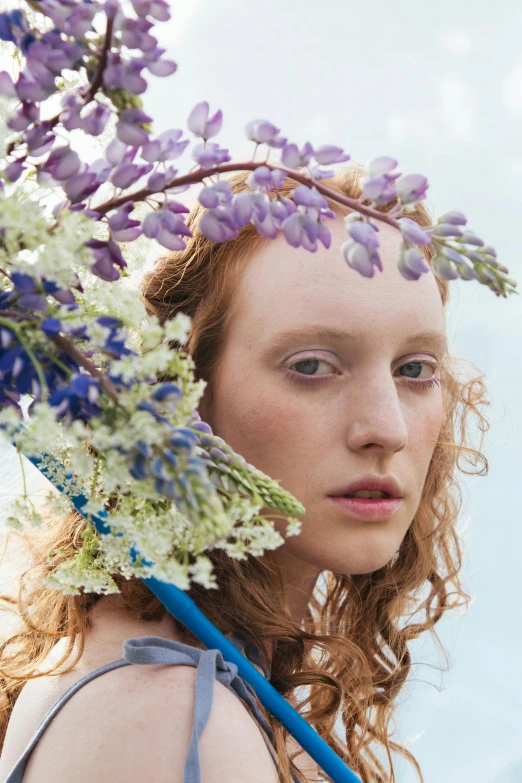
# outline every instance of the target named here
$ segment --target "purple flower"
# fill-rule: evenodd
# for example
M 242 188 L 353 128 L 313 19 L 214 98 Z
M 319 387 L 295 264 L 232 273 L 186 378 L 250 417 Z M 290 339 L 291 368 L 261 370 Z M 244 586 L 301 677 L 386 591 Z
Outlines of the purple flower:
M 179 386 L 171 382 L 164 382 L 155 388 L 151 396 L 154 400 L 162 402 L 167 399 L 173 398 L 178 400 L 183 398 L 183 394 Z
M 75 304 L 75 298 L 72 290 L 68 289 L 59 288 L 57 284 L 53 281 L 43 280 L 43 287 L 46 294 L 49 294 L 62 304 Z M 81 292 L 83 292 L 83 288 L 75 272 L 74 275 L 77 281 L 74 285 L 74 287 Z
M 48 336 L 55 336 L 59 334 L 62 328 L 62 325 L 59 319 L 53 318 L 48 318 L 40 321 L 39 328 Z
M 398 219 L 400 229 L 404 239 L 416 245 L 425 246 L 431 242 L 431 236 L 425 231 L 415 222 L 408 217 Z
M 453 237 L 455 236 L 460 237 L 464 232 L 458 225 L 450 223 L 437 223 L 432 231 L 432 236 L 443 237 Z
M 352 238 L 354 240 L 362 245 L 375 248 L 379 247 L 379 242 L 377 237 L 375 228 L 371 225 L 361 220 L 355 220 L 347 223 L 347 228 L 348 232 Z
M 367 166 L 368 176 L 362 180 L 362 194 L 360 200 L 363 201 L 367 199 L 371 200 L 376 205 L 383 205 L 388 203 L 397 197 L 397 190 L 393 187 L 391 187 L 391 183 L 399 177 L 401 173 L 393 171 L 397 165 L 397 161 L 391 157 L 385 156 L 380 156 L 370 161 Z
M 97 276 L 106 281 L 111 282 L 119 279 L 120 275 L 116 267 L 125 268 L 127 264 L 121 253 L 119 246 L 113 240 L 103 241 L 95 239 L 89 239 L 85 244 L 92 252 L 96 261 L 91 267 L 91 271 Z
M 87 51 L 85 46 L 81 40 L 71 42 L 64 39 L 57 30 L 52 30 L 43 34 L 38 42 L 31 45 L 30 50 L 33 60 L 41 60 L 47 69 L 56 75 L 60 75 L 64 69 L 78 70 L 83 64 L 83 58 Z M 32 62 L 29 67 L 33 70 Z
M 266 215 L 268 210 L 267 205 L 267 196 L 259 192 L 245 191 L 233 195 L 234 224 L 239 228 L 249 223 L 252 217 L 255 207 L 260 209 L 261 220 Z
M 323 145 L 314 151 L 314 157 L 318 164 L 323 165 L 327 165 L 344 162 L 350 160 L 350 155 L 345 154 L 341 148 L 333 145 Z
M 467 263 L 463 255 L 461 255 L 458 251 L 451 247 L 442 247 L 440 252 L 448 258 L 458 264 L 465 264 Z
M 272 189 L 282 187 L 286 178 L 286 173 L 279 169 L 272 170 L 265 166 L 260 166 L 251 172 L 246 181 L 247 185 L 254 190 L 261 190 Z
M 108 121 L 111 115 L 111 112 L 108 107 L 96 102 L 94 107 L 81 119 L 82 127 L 86 133 L 92 136 L 98 136 L 103 132 Z
M 362 195 L 360 199 L 362 201 L 369 199 L 376 205 L 383 205 L 388 203 L 397 197 L 397 192 L 394 187 L 390 187 L 388 178 L 386 175 L 364 180 L 362 187 Z
M 230 184 L 226 181 L 218 181 L 215 185 L 204 187 L 198 195 L 199 202 L 205 207 L 210 208 L 214 208 L 221 204 L 227 204 L 231 203 L 233 196 L 232 190 Z
M 465 280 L 479 279 L 479 276 L 475 269 L 467 264 L 464 264 L 458 268 L 460 279 Z
M 451 265 L 450 261 L 446 259 L 441 252 L 431 259 L 431 267 L 435 275 L 446 280 L 453 280 L 459 278 L 459 274 L 457 272 Z
M 302 206 L 314 208 L 318 210 L 322 208 L 327 208 L 327 202 L 314 186 L 310 187 L 304 185 L 300 185 L 292 191 L 292 197 L 295 203 Z
M 0 94 L 6 95 L 8 97 L 17 97 L 16 89 L 11 77 L 8 72 L 2 71 L 0 74 Z M 0 17 L 5 16 L 3 13 Z M 1 28 L 0 31 L 0 39 L 1 37 Z
M 8 127 L 14 131 L 24 131 L 33 123 L 38 121 L 40 114 L 39 106 L 32 103 L 23 103 L 21 108 L 16 112 L 10 116 L 6 123 Z
M 120 30 L 122 43 L 129 49 L 139 49 L 142 51 L 147 51 L 156 47 L 157 43 L 157 39 L 148 33 L 153 27 L 153 23 L 143 18 L 136 19 L 125 17 L 120 21 Z
M 160 78 L 169 76 L 177 70 L 177 65 L 174 61 L 161 59 L 161 57 L 167 50 L 163 48 L 157 47 L 155 49 L 148 51 L 144 51 L 142 55 L 141 60 L 148 69 L 150 73 Z
M 438 223 L 448 223 L 456 225 L 464 225 L 467 223 L 467 219 L 463 213 L 455 210 L 448 212 L 438 218 Z
M 56 138 L 53 132 L 49 132 L 52 124 L 48 121 L 42 121 L 42 122 L 29 129 L 25 135 L 25 140 L 29 149 L 31 156 L 38 157 L 48 152 L 54 143 Z
M 14 43 L 19 47 L 21 37 L 29 31 L 29 27 L 25 17 L 20 9 L 14 9 L 6 13 L 0 13 L 0 40 L 3 40 Z
M 112 171 L 112 166 L 110 166 L 104 158 L 99 158 L 91 163 L 88 168 L 91 173 L 95 173 L 97 182 L 100 183 L 106 182 Z
M 171 129 L 160 134 L 156 140 L 146 142 L 142 147 L 141 156 L 144 160 L 151 162 L 171 160 L 178 159 L 190 142 L 189 140 L 178 141 L 182 135 L 182 130 L 175 129 Z
M 25 309 L 43 312 L 47 309 L 47 302 L 45 297 L 40 294 L 34 293 L 29 293 L 21 295 L 17 302 L 17 306 Z
M 148 133 L 141 127 L 141 124 L 152 122 L 152 118 L 140 109 L 136 108 L 130 108 L 122 111 L 119 116 L 119 121 L 116 127 L 116 134 L 119 140 L 131 146 L 140 146 L 148 142 L 149 138 Z
M 190 114 L 188 120 L 188 128 L 197 136 L 202 137 L 205 141 L 219 133 L 222 125 L 222 111 L 218 110 L 210 119 L 208 118 L 209 112 L 209 103 L 205 101 L 195 105 Z
M 190 231 L 184 222 L 183 218 L 169 209 L 163 208 L 148 214 L 145 218 L 142 225 L 143 232 L 147 237 L 155 239 L 163 246 L 171 250 L 183 250 L 186 246 L 185 241 L 178 234 L 191 235 Z
M 169 3 L 164 0 L 131 0 L 134 9 L 138 17 L 143 17 L 150 16 L 159 21 L 167 21 L 171 18 L 169 8 Z
M 23 162 L 26 156 L 22 157 L 24 158 L 14 161 L 5 167 L 4 171 L 7 177 L 10 182 L 14 182 L 18 180 L 25 168 Z
M 109 177 L 109 181 L 113 183 L 117 188 L 126 189 L 137 182 L 138 182 L 141 177 L 150 172 L 153 168 L 153 164 L 147 163 L 148 164 L 139 165 L 131 163 L 123 163 L 114 168 Z
M 320 224 L 311 215 L 296 211 L 283 220 L 282 225 L 282 229 L 286 240 L 291 246 L 296 247 L 302 246 L 313 253 L 317 250 L 317 240 L 318 238 L 329 243 L 328 237 L 324 232 L 320 231 Z
M 41 165 L 40 170 L 50 174 L 52 178 L 58 181 L 67 180 L 78 172 L 80 168 L 81 162 L 78 154 L 67 145 L 63 145 L 59 147 L 54 147 L 51 151 L 46 161 Z
M 317 181 L 321 181 L 321 180 L 330 178 L 334 176 L 335 172 L 334 170 L 325 169 L 321 169 L 321 168 L 317 166 L 310 168 L 310 173 L 313 179 Z
M 217 243 L 221 243 L 229 239 L 234 239 L 238 237 L 238 232 L 233 208 L 221 205 L 213 209 L 207 209 L 203 214 L 198 225 L 199 230 L 210 240 Z
M 44 0 L 38 4 L 44 14 L 52 19 L 55 29 L 59 32 L 67 34 L 74 38 L 79 39 L 83 38 L 87 32 L 92 31 L 92 20 L 97 11 L 97 6 L 93 3 L 77 5 L 69 2 L 58 3 L 47 0 Z
M 97 182 L 95 173 L 88 171 L 84 171 L 73 176 L 68 179 L 63 186 L 65 192 L 72 204 L 82 201 L 98 189 L 99 183 Z
M 60 119 L 65 129 L 70 131 L 79 128 L 83 128 L 83 121 L 80 115 L 83 107 L 83 103 L 77 94 L 73 92 L 69 92 L 63 96 L 61 104 L 64 109 L 60 115 Z
M 370 179 L 377 178 L 384 176 L 391 182 L 399 176 L 396 172 L 395 174 L 391 173 L 397 167 L 397 161 L 389 156 L 380 156 L 373 159 L 367 164 L 366 168 Z
M 178 172 L 178 170 L 173 167 L 168 167 L 166 171 L 157 171 L 151 174 L 147 182 L 147 188 L 155 192 L 164 191 L 166 185 L 174 180 Z
M 38 285 L 35 279 L 29 274 L 21 272 L 12 272 L 10 277 L 15 288 L 18 293 L 32 293 L 38 290 Z
M 53 90 L 44 89 L 38 82 L 29 78 L 23 71 L 19 76 L 17 83 L 15 85 L 15 89 L 19 99 L 24 102 L 28 101 L 34 103 L 43 101 L 47 99 Z
M 26 57 L 27 68 L 34 80 L 50 95 L 55 91 L 55 77 L 57 73 L 47 66 L 47 56 L 53 53 L 51 46 L 41 41 L 34 40 L 28 47 Z M 63 63 L 56 63 L 64 68 L 68 65 L 67 60 Z M 57 74 L 61 73 L 60 68 Z
M 128 149 L 128 145 L 116 137 L 109 143 L 105 151 L 105 157 L 113 167 L 123 162 L 126 153 Z
M 306 142 L 300 151 L 295 143 L 285 145 L 283 149 L 281 159 L 284 165 L 290 168 L 297 169 L 303 166 L 307 166 L 314 153 L 312 145 L 308 142 Z
M 141 95 L 147 90 L 147 83 L 141 75 L 141 71 L 147 64 L 143 58 L 132 58 L 126 62 L 119 53 L 110 53 L 108 60 L 108 66 L 104 69 L 103 78 L 104 85 L 110 89 L 123 89 L 134 95 Z
M 0 40 L 2 40 L 17 44 L 17 37 L 14 33 L 11 27 L 10 21 L 9 14 L 5 13 L 0 13 Z
M 408 280 L 418 280 L 422 274 L 430 271 L 430 269 L 423 254 L 415 247 L 411 247 L 400 254 L 398 265 L 399 270 L 402 276 Z
M 419 174 L 411 174 L 403 176 L 397 181 L 395 186 L 399 197 L 402 204 L 407 204 L 425 199 L 425 197 L 428 186 L 427 178 Z
M 245 130 L 247 137 L 258 144 L 265 143 L 272 147 L 281 148 L 285 146 L 287 139 L 280 136 L 280 130 L 270 122 L 260 119 L 250 121 L 246 126 Z
M 102 408 L 98 405 L 100 394 L 99 380 L 85 373 L 72 375 L 70 379 L 70 385 L 55 390 L 49 397 L 49 404 L 56 409 L 56 416 L 67 418 L 71 421 L 75 420 L 82 420 L 86 421 L 100 414 Z
M 202 168 L 205 168 L 223 163 L 232 160 L 227 149 L 220 148 L 218 144 L 210 142 L 205 144 L 200 143 L 194 146 L 192 152 L 192 156 Z
M 382 271 L 382 264 L 379 254 L 375 247 L 348 240 L 341 245 L 341 249 L 344 259 L 348 266 L 359 272 L 363 277 L 371 278 L 375 275 L 375 266 Z
M 125 204 L 118 210 L 107 216 L 112 239 L 117 242 L 126 242 L 133 241 L 139 237 L 142 232 L 139 220 L 131 220 L 129 216 L 134 209 L 134 202 L 130 201 Z

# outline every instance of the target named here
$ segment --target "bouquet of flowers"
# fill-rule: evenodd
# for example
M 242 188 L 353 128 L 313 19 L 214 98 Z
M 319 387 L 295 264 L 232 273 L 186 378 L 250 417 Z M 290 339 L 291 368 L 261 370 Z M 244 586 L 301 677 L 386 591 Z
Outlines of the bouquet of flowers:
M 153 26 L 171 18 L 166 0 L 132 0 L 125 12 L 118 0 L 30 0 L 0 15 L 0 39 L 12 55 L 13 73 L 0 72 L 0 428 L 20 453 L 35 460 L 61 492 L 48 497 L 60 513 L 74 508 L 74 498 L 85 498 L 80 510 L 87 520 L 82 550 L 73 553 L 48 578 L 47 585 L 66 594 L 118 592 L 111 574 L 159 579 L 186 590 L 194 580 L 209 588 L 217 587 L 207 550 L 222 548 L 232 557 L 258 556 L 284 542 L 272 523 L 275 517 L 287 519 L 286 535 L 298 535 L 304 508 L 289 492 L 230 448 L 196 413 L 206 382 L 195 380 L 193 359 L 184 349 L 192 320 L 182 313 L 162 326 L 126 283 L 145 247 L 154 243 L 171 251 L 183 250 L 191 233 L 183 216 L 190 210 L 175 197 L 200 182 L 199 201 L 205 209 L 197 229 L 217 244 L 234 239 L 248 222 L 269 240 L 283 234 L 289 244 L 313 252 L 331 242 L 328 220 L 335 217 L 325 198 L 349 208 L 341 257 L 356 272 L 370 278 L 382 267 L 378 249 L 379 220 L 402 231 L 399 272 L 412 283 L 430 270 L 420 248 L 432 242 L 437 251 L 430 269 L 444 279 L 476 280 L 504 298 L 517 287 L 492 247 L 466 226 L 466 217 L 455 209 L 425 230 L 406 216 L 426 195 L 428 180 L 420 174 L 400 174 L 396 160 L 383 155 L 368 162 L 360 200 L 339 196 L 323 182 L 335 173 L 328 167 L 351 159 L 339 146 L 290 142 L 273 123 L 259 118 L 248 123 L 245 131 L 255 146 L 252 161 L 233 162 L 227 150 L 214 140 L 222 127 L 222 111 L 211 112 L 207 102 L 196 103 L 184 127 L 155 135 L 141 99 L 147 88 L 143 70 L 161 78 L 174 74 L 177 66 L 158 45 Z M 26 493 L 12 505 L 9 526 L 42 525 L 42 518 Z M 75 147 L 84 135 L 104 140 L 104 155 L 87 165 Z M 224 174 L 249 170 L 247 191 L 233 194 Z M 108 511 L 109 535 L 97 535 L 91 519 Z M 188 147 L 194 166 L 181 174 L 175 164 Z M 287 178 L 297 183 L 290 199 L 278 191 Z M 398 198 L 398 206 L 386 214 L 375 209 Z M 141 555 L 133 561 L 129 554 L 133 546 Z M 256 162 L 258 148 L 267 154 Z M 270 519 L 259 512 L 270 508 Z

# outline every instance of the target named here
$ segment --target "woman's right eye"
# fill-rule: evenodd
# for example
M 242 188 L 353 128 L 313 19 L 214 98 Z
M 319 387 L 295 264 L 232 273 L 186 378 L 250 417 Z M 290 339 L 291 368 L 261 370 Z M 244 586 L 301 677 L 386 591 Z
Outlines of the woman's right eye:
M 331 379 L 332 374 L 317 376 L 314 373 L 318 365 L 322 364 L 333 367 L 331 363 L 321 359 L 315 358 L 304 358 L 292 363 L 286 371 L 285 376 L 294 382 L 312 386 Z M 290 367 L 298 367 L 302 367 L 297 371 L 291 371 Z

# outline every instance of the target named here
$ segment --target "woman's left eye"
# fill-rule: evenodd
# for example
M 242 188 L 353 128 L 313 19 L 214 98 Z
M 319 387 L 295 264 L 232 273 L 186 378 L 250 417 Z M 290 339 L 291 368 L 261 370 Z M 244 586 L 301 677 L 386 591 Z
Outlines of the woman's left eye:
M 311 386 L 317 385 L 331 379 L 331 374 L 316 377 L 312 372 L 316 370 L 318 365 L 323 364 L 333 367 L 331 363 L 322 359 L 310 357 L 302 359 L 294 363 L 287 368 L 285 375 L 291 380 L 298 383 Z M 423 388 L 432 387 L 440 384 L 440 379 L 434 377 L 438 365 L 434 362 L 423 361 L 419 360 L 413 360 L 400 366 L 398 369 L 408 368 L 407 372 L 413 372 L 412 378 L 406 377 L 407 385 L 412 387 Z M 420 378 L 423 366 L 427 368 L 431 374 L 428 377 Z M 300 364 L 305 369 L 297 372 L 289 369 L 291 367 L 298 367 Z

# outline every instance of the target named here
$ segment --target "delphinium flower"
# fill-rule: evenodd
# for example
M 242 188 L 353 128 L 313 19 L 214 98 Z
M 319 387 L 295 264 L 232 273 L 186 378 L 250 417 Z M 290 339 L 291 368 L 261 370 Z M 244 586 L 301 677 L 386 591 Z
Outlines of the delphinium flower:
M 282 235 L 289 244 L 313 252 L 332 243 L 327 221 L 336 217 L 327 199 L 349 208 L 341 259 L 367 278 L 382 270 L 378 237 L 380 220 L 396 227 L 403 234 L 397 268 L 411 282 L 430 271 L 445 279 L 476 280 L 503 298 L 517 287 L 491 247 L 466 227 L 466 217 L 456 210 L 446 213 L 431 227 L 421 228 L 407 216 L 426 196 L 428 181 L 420 174 L 399 174 L 395 159 L 382 156 L 369 161 L 360 200 L 340 196 L 325 184 L 336 165 L 351 159 L 340 146 L 289 141 L 268 119 L 251 120 L 245 130 L 255 149 L 280 154 L 280 161 L 233 162 L 228 149 L 214 140 L 222 131 L 223 113 L 202 100 L 190 111 L 185 128 L 173 128 L 156 135 L 141 99 L 147 88 L 146 73 L 166 78 L 178 69 L 154 36 L 155 23 L 171 19 L 166 0 L 133 0 L 128 8 L 116 1 L 42 0 L 29 8 L 0 13 L 0 36 L 21 63 L 16 77 L 0 72 L 0 143 L 3 166 L 0 170 L 0 427 L 23 454 L 40 459 L 42 468 L 68 499 L 86 497 L 82 512 L 87 520 L 83 547 L 50 576 L 48 584 L 65 592 L 118 590 L 110 574 L 155 575 L 187 588 L 192 580 L 216 587 L 207 551 L 218 547 L 239 558 L 279 546 L 284 540 L 274 528 L 275 517 L 287 519 L 286 535 L 298 535 L 304 507 L 275 481 L 244 461 L 195 412 L 206 383 L 195 380 L 193 359 L 182 350 L 172 350 L 172 342 L 184 346 L 192 322 L 182 313 L 162 326 L 123 284 L 129 275 L 129 247 L 145 240 L 172 251 L 183 250 L 191 233 L 184 220 L 189 208 L 174 197 L 201 182 L 198 198 L 204 209 L 198 229 L 217 244 L 237 237 L 240 228 L 251 222 L 266 239 Z M 112 135 L 101 156 L 87 165 L 72 143 L 72 130 L 97 140 Z M 248 169 L 247 190 L 235 194 L 221 174 Z M 111 506 L 107 523 L 113 535 L 98 536 L 91 520 Z M 186 149 L 195 163 L 190 172 L 181 175 L 176 166 Z M 429 267 L 420 249 L 431 242 L 437 251 Z M 288 177 L 297 184 L 289 197 L 278 192 Z M 42 194 L 45 188 L 57 199 L 50 211 Z M 396 199 L 398 204 L 386 214 L 375 209 Z M 26 420 L 22 412 L 22 399 L 31 398 Z M 30 522 L 36 525 L 39 514 L 30 507 Z M 141 554 L 136 561 L 129 554 L 134 546 Z M 18 524 L 19 505 L 9 519 Z M 259 513 L 267 506 L 270 518 Z

